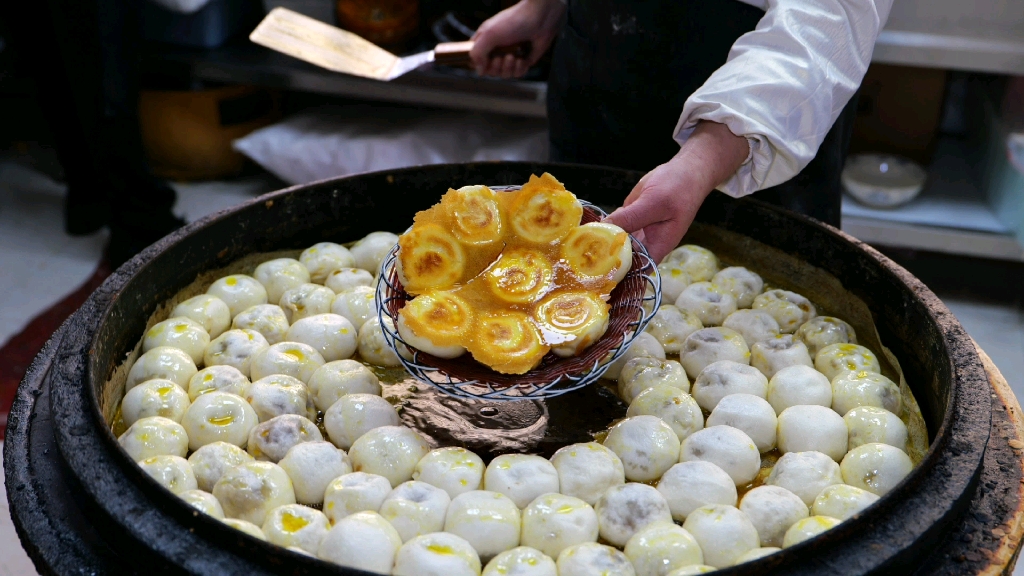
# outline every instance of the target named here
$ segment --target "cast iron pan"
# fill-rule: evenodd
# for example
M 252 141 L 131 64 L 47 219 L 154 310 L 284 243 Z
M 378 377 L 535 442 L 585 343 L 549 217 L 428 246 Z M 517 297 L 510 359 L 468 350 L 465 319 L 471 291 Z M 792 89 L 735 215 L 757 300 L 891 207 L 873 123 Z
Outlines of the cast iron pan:
M 56 442 L 87 519 L 124 569 L 149 572 L 224 574 L 356 574 L 245 536 L 191 509 L 144 475 L 118 446 L 99 410 L 98 398 L 112 370 L 134 346 L 155 308 L 206 270 L 219 267 L 251 252 L 304 247 L 325 239 L 352 240 L 378 229 L 401 232 L 417 211 L 431 205 L 448 187 L 474 183 L 511 184 L 524 182 L 530 173 L 552 172 L 579 196 L 600 205 L 618 205 L 642 174 L 634 172 L 582 166 L 521 163 L 478 163 L 421 167 L 354 176 L 282 190 L 210 216 L 161 240 L 114 273 L 69 322 L 47 375 Z M 833 274 L 873 310 L 882 339 L 897 356 L 919 402 L 932 436 L 932 448 L 918 468 L 876 506 L 816 539 L 720 574 L 831 574 L 910 573 L 942 540 L 972 497 L 989 434 L 991 409 L 987 378 L 972 343 L 950 312 L 924 285 L 880 254 L 838 231 L 806 218 L 751 200 L 737 201 L 715 194 L 703 207 L 697 219 L 740 233 L 794 255 Z M 576 416 L 592 425 L 607 425 L 606 414 Z M 572 411 L 545 406 L 553 414 Z M 569 438 L 574 426 L 561 426 Z

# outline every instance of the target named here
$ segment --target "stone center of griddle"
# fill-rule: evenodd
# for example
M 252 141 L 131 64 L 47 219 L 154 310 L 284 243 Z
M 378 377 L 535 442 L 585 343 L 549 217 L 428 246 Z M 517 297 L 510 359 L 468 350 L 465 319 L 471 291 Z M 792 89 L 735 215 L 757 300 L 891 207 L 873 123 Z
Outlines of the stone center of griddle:
M 453 397 L 436 388 L 410 379 L 388 390 L 387 395 L 396 394 L 401 397 L 400 412 L 403 423 L 419 431 L 434 447 L 459 446 L 471 450 L 487 461 L 498 455 L 512 453 L 537 454 L 548 458 L 559 448 L 569 444 L 593 441 L 595 434 L 606 429 L 611 422 L 624 416 L 626 407 L 610 390 L 601 385 L 593 385 L 571 393 L 544 400 L 492 401 Z
M 546 411 L 544 405 L 539 401 L 474 401 L 449 397 L 438 400 L 445 404 L 449 409 L 463 417 L 468 424 L 477 428 L 507 431 L 527 429 L 532 427 L 542 419 L 546 419 Z

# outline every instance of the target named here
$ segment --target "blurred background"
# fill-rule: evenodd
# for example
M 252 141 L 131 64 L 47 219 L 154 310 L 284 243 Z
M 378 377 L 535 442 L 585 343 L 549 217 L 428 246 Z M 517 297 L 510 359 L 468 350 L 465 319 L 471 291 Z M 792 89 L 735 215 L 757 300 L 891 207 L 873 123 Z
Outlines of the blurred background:
M 479 160 L 547 160 L 548 150 L 546 111 L 547 59 L 521 80 L 482 79 L 467 70 L 441 67 L 419 70 L 387 83 L 329 72 L 248 42 L 247 35 L 269 10 L 280 5 L 352 31 L 400 55 L 431 49 L 437 42 L 466 40 L 483 20 L 511 3 L 503 0 L 163 0 L 39 0 L 0 7 L 0 328 L 0 441 L 14 389 L 32 358 L 48 337 L 121 262 L 176 227 L 268 191 L 336 176 L 417 164 Z M 1021 285 L 1024 278 L 1024 5 L 1010 0 L 903 0 L 896 2 L 859 94 L 856 123 L 844 177 L 843 229 L 904 265 L 937 292 L 995 361 L 1021 398 L 1024 393 L 1024 316 Z M 0 499 L 0 575 L 33 573 L 10 525 L 5 499 Z

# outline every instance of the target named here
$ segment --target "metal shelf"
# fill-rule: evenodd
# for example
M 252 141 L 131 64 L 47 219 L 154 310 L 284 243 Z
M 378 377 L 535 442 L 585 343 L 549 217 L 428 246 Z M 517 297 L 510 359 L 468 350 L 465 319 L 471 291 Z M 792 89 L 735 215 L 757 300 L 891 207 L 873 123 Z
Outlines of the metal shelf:
M 907 248 L 948 254 L 1024 262 L 1024 249 L 1013 236 L 1006 234 L 998 234 L 918 225 L 867 218 L 844 216 L 842 222 L 843 231 L 869 244 L 898 248 Z
M 844 196 L 842 207 L 842 227 L 844 231 L 867 243 L 899 248 L 908 248 L 943 253 L 1024 262 L 1024 248 L 995 211 L 979 184 L 978 167 L 981 163 L 971 142 L 951 137 L 940 137 L 928 173 L 927 184 L 920 196 L 907 205 L 892 209 L 872 209 Z
M 877 40 L 873 60 L 882 63 L 1005 74 L 1024 74 L 1024 13 L 1018 0 L 899 0 L 893 3 L 884 29 Z
M 970 72 L 985 72 L 1001 74 L 1024 74 L 1024 40 L 980 37 L 899 30 L 883 30 L 876 41 L 872 61 L 889 64 L 958 70 Z

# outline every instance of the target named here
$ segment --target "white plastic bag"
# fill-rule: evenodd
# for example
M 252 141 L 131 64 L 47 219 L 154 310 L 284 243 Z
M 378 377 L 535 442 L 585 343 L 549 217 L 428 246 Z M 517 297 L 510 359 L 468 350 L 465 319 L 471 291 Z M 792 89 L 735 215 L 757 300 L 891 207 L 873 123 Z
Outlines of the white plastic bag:
M 211 0 L 150 0 L 154 3 L 168 10 L 184 14 L 191 14 L 196 12 L 203 8 Z
M 292 116 L 277 124 L 256 131 L 233 142 L 234 148 L 289 184 L 298 184 L 358 173 L 427 164 L 496 160 L 519 161 L 546 161 L 548 157 L 548 135 L 546 122 L 542 120 L 453 111 L 428 111 L 382 106 L 359 105 L 321 107 Z

